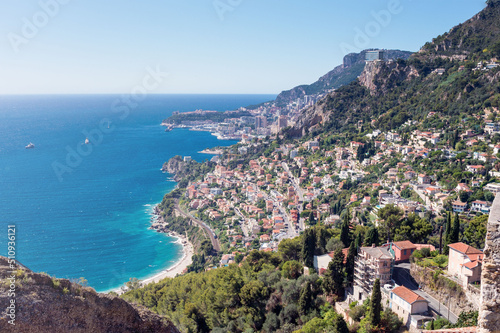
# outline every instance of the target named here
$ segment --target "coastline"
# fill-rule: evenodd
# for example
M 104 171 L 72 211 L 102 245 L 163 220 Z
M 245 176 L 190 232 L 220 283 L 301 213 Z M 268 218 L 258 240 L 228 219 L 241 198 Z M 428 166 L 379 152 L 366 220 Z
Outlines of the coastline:
M 194 246 L 185 235 L 181 235 L 171 231 L 167 230 L 168 223 L 160 216 L 158 207 L 157 205 L 154 209 L 151 227 L 148 229 L 153 229 L 160 233 L 164 233 L 171 237 L 178 239 L 173 243 L 178 243 L 182 245 L 182 249 L 183 255 L 174 265 L 152 276 L 146 278 L 140 281 L 141 287 L 145 286 L 152 283 L 156 283 L 166 278 L 173 278 L 183 273 L 188 266 L 192 264 L 192 257 L 194 253 Z M 127 291 L 124 291 L 125 283 L 120 287 L 107 292 L 116 292 L 119 296 Z

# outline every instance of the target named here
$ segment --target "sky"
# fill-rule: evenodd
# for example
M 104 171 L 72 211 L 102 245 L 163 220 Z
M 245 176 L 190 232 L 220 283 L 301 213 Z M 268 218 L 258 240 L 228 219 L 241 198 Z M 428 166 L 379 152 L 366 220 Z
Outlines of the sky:
M 422 45 L 468 19 L 485 7 L 485 0 L 299 0 L 98 0 L 3 0 L 0 7 L 0 94 L 96 94 L 140 92 L 160 94 L 274 94 L 301 84 L 310 84 L 341 63 L 344 55 L 349 52 L 358 52 L 367 48 L 379 48 L 418 51 Z

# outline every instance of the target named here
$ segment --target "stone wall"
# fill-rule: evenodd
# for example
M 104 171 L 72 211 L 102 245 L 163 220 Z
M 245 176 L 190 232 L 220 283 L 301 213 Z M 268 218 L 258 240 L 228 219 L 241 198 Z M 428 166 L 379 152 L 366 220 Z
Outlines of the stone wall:
M 439 273 L 435 270 L 428 267 L 422 267 L 412 263 L 411 266 L 411 275 L 424 291 L 436 299 L 443 304 L 450 307 L 452 313 L 456 314 L 457 316 L 463 311 L 477 311 L 479 304 L 479 294 L 477 291 L 473 293 L 465 290 L 456 282 Z
M 485 255 L 482 266 L 481 289 L 481 301 L 479 315 L 479 326 L 478 333 L 495 332 L 500 332 L 500 195 L 497 195 L 491 209 L 487 227 L 486 245 L 484 251 Z

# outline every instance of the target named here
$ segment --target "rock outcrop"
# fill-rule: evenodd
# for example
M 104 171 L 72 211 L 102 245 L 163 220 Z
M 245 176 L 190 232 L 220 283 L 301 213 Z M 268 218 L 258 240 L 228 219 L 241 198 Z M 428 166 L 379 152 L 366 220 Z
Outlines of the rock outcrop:
M 7 258 L 0 257 L 0 304 L 2 311 L 0 318 L 0 332 L 25 333 L 98 333 L 102 332 L 139 333 L 175 333 L 180 332 L 172 323 L 147 309 L 133 305 L 118 297 L 97 293 L 91 288 L 85 287 L 64 279 L 56 279 L 44 274 L 35 273 L 26 268 L 16 264 L 13 271 Z
M 174 177 L 174 178 L 177 182 L 181 177 L 179 174 L 183 169 L 186 164 L 180 156 L 176 156 L 172 158 L 167 162 L 165 162 L 161 170 L 175 176 Z
M 487 226 L 487 233 L 484 252 L 485 255 L 483 260 L 481 282 L 481 302 L 478 321 L 479 326 L 478 333 L 496 332 L 500 332 L 500 195 L 497 195 L 492 206 Z

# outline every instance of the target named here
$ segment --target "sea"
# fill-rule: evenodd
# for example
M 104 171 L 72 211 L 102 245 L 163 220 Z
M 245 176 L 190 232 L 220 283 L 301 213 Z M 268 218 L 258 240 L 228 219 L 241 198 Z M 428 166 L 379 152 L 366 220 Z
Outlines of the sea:
M 120 287 L 131 278 L 146 279 L 172 266 L 182 257 L 182 247 L 176 239 L 149 229 L 154 206 L 176 185 L 169 174 L 161 173 L 162 164 L 175 155 L 189 156 L 200 162 L 213 156 L 199 153 L 206 148 L 232 145 L 237 141 L 221 141 L 209 133 L 177 129 L 167 133 L 160 123 L 175 111 L 185 112 L 198 109 L 224 111 L 272 100 L 276 95 L 150 95 L 139 101 L 119 95 L 44 95 L 14 96 L 0 96 L 0 255 L 10 255 L 35 272 L 44 272 L 52 276 L 74 280 L 82 278 L 100 293 Z M 9 244 L 8 236 L 15 233 L 15 239 Z M 34 150 L 24 148 L 30 143 L 35 144 Z

